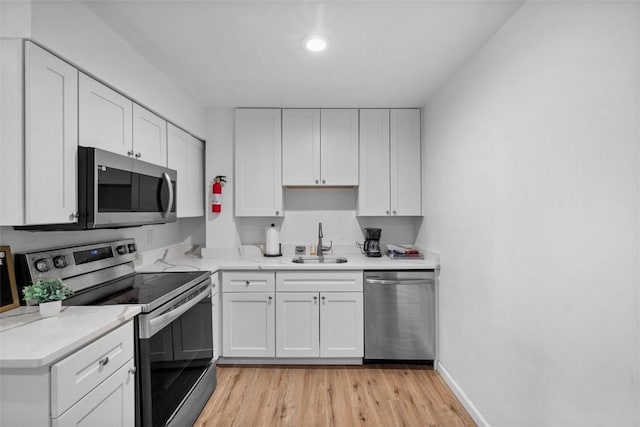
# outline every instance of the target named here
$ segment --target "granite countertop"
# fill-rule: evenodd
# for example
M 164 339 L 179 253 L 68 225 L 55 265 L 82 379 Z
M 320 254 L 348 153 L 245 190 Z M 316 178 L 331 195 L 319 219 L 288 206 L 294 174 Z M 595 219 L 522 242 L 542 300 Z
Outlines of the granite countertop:
M 40 316 L 38 307 L 20 307 L 0 314 L 0 369 L 17 368 L 41 368 L 56 362 L 135 317 L 140 311 L 139 306 L 127 305 L 115 306 L 77 306 L 71 307 L 63 306 L 61 313 L 56 317 L 44 318 Z

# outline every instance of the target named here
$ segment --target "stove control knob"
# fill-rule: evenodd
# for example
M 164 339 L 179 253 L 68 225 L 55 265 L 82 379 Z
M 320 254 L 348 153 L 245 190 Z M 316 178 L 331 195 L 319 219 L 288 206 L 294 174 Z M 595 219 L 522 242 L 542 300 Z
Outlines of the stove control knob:
M 55 256 L 53 259 L 53 263 L 55 267 L 59 269 L 63 268 L 67 266 L 66 258 L 62 255 L 58 255 L 60 256 Z
M 116 252 L 120 255 L 125 255 L 127 252 L 127 247 L 124 245 L 120 245 L 116 247 Z
M 137 249 L 135 244 L 134 243 L 130 243 L 129 245 L 128 243 L 128 251 L 131 253 L 135 252 Z
M 35 267 L 37 271 L 41 272 L 45 272 L 49 270 L 50 268 L 49 263 L 47 258 L 41 258 L 43 259 L 38 259 L 35 263 Z

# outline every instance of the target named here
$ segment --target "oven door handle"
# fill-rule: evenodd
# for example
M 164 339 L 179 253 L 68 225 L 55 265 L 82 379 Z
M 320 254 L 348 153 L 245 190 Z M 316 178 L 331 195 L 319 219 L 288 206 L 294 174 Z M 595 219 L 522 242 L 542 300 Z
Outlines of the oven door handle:
M 148 326 L 146 325 L 140 333 L 140 338 L 150 338 L 166 326 L 170 324 L 179 317 L 206 298 L 210 297 L 210 285 L 203 289 L 198 295 L 191 299 L 157 317 L 148 320 Z

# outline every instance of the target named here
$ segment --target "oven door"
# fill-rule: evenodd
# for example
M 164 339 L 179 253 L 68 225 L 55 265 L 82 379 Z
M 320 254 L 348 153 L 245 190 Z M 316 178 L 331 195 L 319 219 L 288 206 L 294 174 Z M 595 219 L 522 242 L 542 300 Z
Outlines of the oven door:
M 171 222 L 176 221 L 176 171 L 167 168 L 98 149 L 81 147 L 85 150 L 91 150 L 92 154 L 85 157 L 91 160 L 92 166 L 86 168 L 86 173 L 93 175 L 87 181 L 93 184 L 87 190 L 86 208 L 88 212 L 88 228 L 109 228 Z
M 138 348 L 139 386 L 140 420 L 142 426 L 158 426 L 188 424 L 193 423 L 215 387 L 215 367 L 213 359 L 212 310 L 210 284 L 210 278 L 176 301 L 170 302 L 148 314 L 139 315 L 139 342 Z M 184 416 L 192 417 L 185 421 Z

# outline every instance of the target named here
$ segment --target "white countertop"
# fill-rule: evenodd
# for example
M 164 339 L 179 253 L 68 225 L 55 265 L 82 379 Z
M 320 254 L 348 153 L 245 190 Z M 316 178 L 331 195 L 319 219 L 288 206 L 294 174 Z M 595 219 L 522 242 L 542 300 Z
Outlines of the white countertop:
M 257 254 L 241 256 L 225 256 L 199 257 L 191 255 L 171 254 L 162 261 L 153 257 L 148 257 L 136 267 L 137 271 L 178 271 L 207 270 L 213 273 L 222 270 L 265 270 L 269 271 L 300 270 L 406 270 L 435 269 L 439 267 L 439 258 L 437 254 L 425 252 L 425 260 L 405 259 L 391 259 L 387 256 L 376 258 L 370 258 L 358 253 L 353 253 L 326 255 L 330 257 L 340 256 L 348 259 L 348 263 L 338 264 L 325 263 L 297 264 L 292 262 L 293 256 L 267 257 Z
M 38 307 L 20 307 L 0 314 L 0 368 L 38 368 L 52 364 L 130 320 L 140 312 L 140 307 L 131 305 L 112 306 L 79 306 L 69 307 L 63 306 L 60 314 L 56 317 L 44 318 L 40 316 Z

